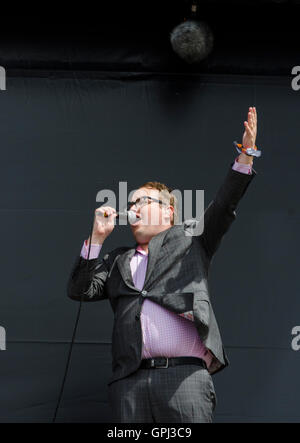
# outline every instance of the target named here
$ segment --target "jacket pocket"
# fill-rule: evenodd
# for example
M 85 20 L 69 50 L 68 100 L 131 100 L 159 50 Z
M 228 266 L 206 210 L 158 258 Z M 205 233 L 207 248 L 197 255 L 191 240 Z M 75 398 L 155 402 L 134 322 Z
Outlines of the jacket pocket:
M 206 337 L 208 333 L 210 318 L 210 302 L 208 294 L 206 291 L 194 292 L 193 308 L 194 314 L 194 320 L 196 325 L 199 332 L 202 337 Z

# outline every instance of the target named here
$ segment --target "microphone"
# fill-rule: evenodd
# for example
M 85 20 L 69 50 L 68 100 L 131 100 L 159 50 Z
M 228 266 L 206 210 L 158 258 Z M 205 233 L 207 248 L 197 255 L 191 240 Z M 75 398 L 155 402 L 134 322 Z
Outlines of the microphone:
M 116 218 L 123 217 L 127 217 L 130 224 L 136 223 L 135 222 L 141 218 L 137 217 L 135 212 L 130 210 L 126 210 L 124 211 L 117 212 L 117 214 Z M 106 218 L 108 217 L 108 213 L 106 212 L 103 213 L 99 211 L 97 211 L 97 216 L 98 214 L 105 217 Z

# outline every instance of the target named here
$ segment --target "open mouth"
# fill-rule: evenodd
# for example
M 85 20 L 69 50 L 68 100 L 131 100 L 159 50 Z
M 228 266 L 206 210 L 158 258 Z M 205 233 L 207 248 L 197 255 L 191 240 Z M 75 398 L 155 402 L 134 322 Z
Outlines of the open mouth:
M 130 222 L 131 226 L 135 226 L 141 222 L 141 216 L 139 214 L 135 214 L 135 218 L 138 219 L 132 223 L 131 224 Z

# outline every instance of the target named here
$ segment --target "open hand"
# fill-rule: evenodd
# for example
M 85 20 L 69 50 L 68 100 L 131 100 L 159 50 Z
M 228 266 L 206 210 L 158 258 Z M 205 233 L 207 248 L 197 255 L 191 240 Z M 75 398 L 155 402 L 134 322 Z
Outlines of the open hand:
M 256 137 L 257 133 L 257 117 L 256 108 L 254 107 L 249 107 L 248 117 L 248 121 L 244 121 L 245 131 L 243 135 L 242 144 L 244 148 L 254 148 L 255 146 Z

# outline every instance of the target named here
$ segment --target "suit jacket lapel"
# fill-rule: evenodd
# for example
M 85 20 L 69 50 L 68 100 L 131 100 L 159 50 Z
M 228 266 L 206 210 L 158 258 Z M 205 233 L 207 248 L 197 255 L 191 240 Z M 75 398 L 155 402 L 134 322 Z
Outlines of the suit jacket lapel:
M 117 263 L 119 270 L 126 285 L 130 287 L 132 289 L 136 289 L 134 290 L 139 291 L 135 286 L 132 278 L 130 262 L 136 250 L 136 247 L 132 247 L 124 253 L 117 258 Z
M 161 250 L 162 244 L 164 240 L 166 235 L 170 230 L 170 228 L 166 230 L 161 232 L 152 238 L 149 243 L 148 248 L 148 261 L 146 274 L 144 284 L 144 288 L 147 285 L 150 279 L 152 273 L 155 267 L 155 264 L 158 258 L 159 254 Z
M 155 267 L 155 264 L 157 260 L 164 240 L 166 235 L 172 228 L 170 228 L 161 232 L 152 238 L 149 243 L 148 248 L 148 260 L 146 274 L 144 284 L 145 288 L 150 279 L 152 273 Z M 133 282 L 131 271 L 130 262 L 132 258 L 136 251 L 137 243 L 134 247 L 130 248 L 117 259 L 117 264 L 122 277 L 126 285 L 132 289 L 140 292 L 138 288 L 136 288 Z

